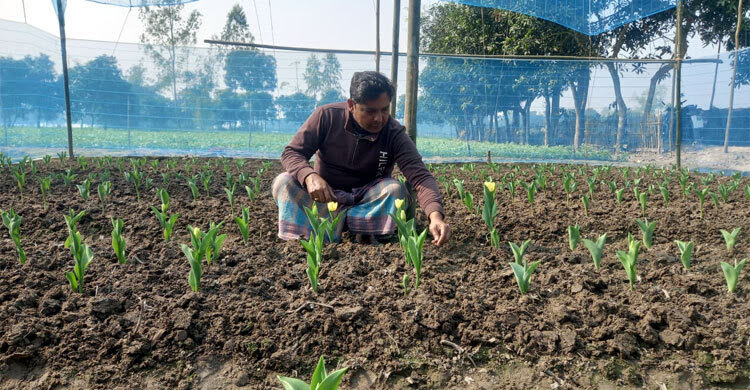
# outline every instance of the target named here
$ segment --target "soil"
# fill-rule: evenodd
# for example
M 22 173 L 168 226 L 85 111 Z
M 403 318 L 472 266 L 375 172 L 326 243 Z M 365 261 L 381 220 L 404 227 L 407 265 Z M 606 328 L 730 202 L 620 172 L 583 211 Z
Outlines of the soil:
M 173 178 L 192 159 L 180 158 L 167 188 L 171 196 L 170 212 L 180 214 L 171 242 L 164 242 L 160 226 L 148 206 L 160 204 L 154 188 L 143 191 L 141 203 L 117 165 L 98 167 L 93 158 L 85 172 L 73 161 L 37 162 L 40 177 L 74 167 L 79 184 L 87 173 L 110 171 L 114 192 L 103 213 L 94 185 L 88 202 L 55 176 L 45 212 L 37 180 L 30 177 L 22 202 L 14 178 L 6 169 L 0 175 L 0 209 L 14 208 L 24 219 L 21 229 L 28 262 L 20 266 L 6 229 L 0 230 L 0 389 L 92 388 L 97 389 L 167 388 L 281 388 L 276 375 L 309 378 L 319 356 L 324 355 L 329 369 L 349 366 L 342 389 L 432 388 L 647 389 L 749 388 L 750 384 L 750 277 L 745 269 L 734 294 L 729 294 L 718 262 L 742 258 L 750 249 L 750 209 L 742 186 L 716 207 L 708 200 L 701 220 L 694 195 L 684 200 L 675 176 L 669 185 L 673 199 L 667 208 L 657 189 L 649 199 L 647 217 L 658 222 L 652 249 L 640 251 L 636 288 L 630 291 L 625 273 L 613 251 L 625 249 L 627 232 L 641 237 L 635 221 L 642 213 L 629 188 L 620 207 L 605 185 L 599 185 L 587 217 L 579 199 L 587 185 L 577 176 L 579 189 L 568 207 L 558 167 L 547 190 L 537 194 L 533 216 L 520 186 L 512 201 L 507 190 L 498 193 L 500 248 L 492 248 L 481 216 L 468 210 L 453 194 L 446 198 L 446 216 L 454 235 L 447 245 L 439 249 L 426 240 L 421 286 L 405 295 L 399 284 L 406 269 L 402 250 L 396 241 L 373 247 L 356 244 L 345 234 L 344 242 L 326 247 L 319 293 L 312 293 L 305 272 L 305 253 L 299 242 L 277 239 L 277 209 L 270 193 L 271 181 L 282 169 L 277 161 L 262 176 L 262 193 L 254 203 L 238 189 L 237 204 L 251 205 L 251 238 L 248 246 L 242 242 L 223 190 L 225 173 L 218 159 L 196 159 L 192 171 L 211 160 L 215 178 L 209 193 L 193 201 L 184 179 Z M 188 283 L 189 265 L 178 244 L 190 242 L 186 225 L 205 227 L 221 220 L 228 238 L 218 260 L 205 268 L 200 293 L 191 292 Z M 63 216 L 70 209 L 88 211 L 77 227 L 96 255 L 86 274 L 83 293 L 72 292 L 64 275 L 74 264 L 69 250 L 62 247 L 67 234 Z M 525 258 L 542 263 L 533 276 L 529 293 L 521 295 L 508 263 L 513 259 L 506 242 L 528 240 L 532 241 Z M 582 244 L 573 252 L 568 247 L 566 226 L 579 223 L 584 237 L 594 238 L 607 231 L 609 239 L 599 272 Z M 111 217 L 124 218 L 129 263 L 119 266 L 111 247 Z M 480 163 L 472 173 L 449 164 L 447 175 L 463 178 L 481 206 L 481 171 L 488 167 Z M 684 271 L 674 240 L 697 242 L 691 270 Z M 718 229 L 744 228 L 733 253 L 728 253 Z M 147 164 L 144 168 L 156 187 L 163 186 L 161 176 Z M 249 160 L 242 170 L 254 177 L 262 161 Z M 530 182 L 533 172 L 530 165 L 521 165 L 518 177 Z M 601 178 L 624 182 L 616 168 Z M 641 190 L 658 181 L 646 174 Z M 710 186 L 730 181 L 730 177 L 717 177 Z M 514 168 L 502 165 L 496 179 Z M 235 176 L 240 171 L 233 161 L 227 166 Z M 163 157 L 157 171 L 168 171 Z M 690 174 L 699 187 L 702 175 Z

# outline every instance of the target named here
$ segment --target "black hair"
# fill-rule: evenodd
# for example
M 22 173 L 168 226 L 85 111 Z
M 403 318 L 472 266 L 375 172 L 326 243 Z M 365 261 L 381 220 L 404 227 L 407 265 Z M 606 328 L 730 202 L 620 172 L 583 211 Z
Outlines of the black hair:
M 351 80 L 350 91 L 350 98 L 356 103 L 361 104 L 379 97 L 383 92 L 387 93 L 389 100 L 392 100 L 395 93 L 393 85 L 387 77 L 380 73 L 375 71 L 355 72 Z

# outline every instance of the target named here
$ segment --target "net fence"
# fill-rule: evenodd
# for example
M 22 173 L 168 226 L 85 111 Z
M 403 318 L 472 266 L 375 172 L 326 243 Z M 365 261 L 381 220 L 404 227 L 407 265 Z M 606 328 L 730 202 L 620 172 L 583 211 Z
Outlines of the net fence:
M 201 48 L 177 47 L 173 63 L 169 58 L 170 48 L 97 41 L 68 40 L 74 148 L 82 154 L 208 155 L 276 157 L 316 106 L 346 99 L 352 73 L 375 68 L 374 55 L 272 50 L 235 50 L 225 47 Z M 463 57 L 421 56 L 420 63 L 418 110 L 418 146 L 424 157 L 434 160 L 482 159 L 489 150 L 495 159 L 519 161 L 587 160 L 670 164 L 674 159 L 676 135 L 672 62 L 489 59 Z M 68 149 L 58 38 L 24 24 L 0 20 L 0 151 L 12 156 L 53 154 Z M 683 161 L 692 166 L 750 171 L 750 86 L 750 50 L 740 51 L 733 116 L 728 139 L 731 153 L 722 153 L 727 119 L 733 54 L 686 61 L 683 65 L 682 91 Z M 396 119 L 403 119 L 405 58 L 400 58 Z M 390 56 L 381 57 L 381 72 L 390 74 Z

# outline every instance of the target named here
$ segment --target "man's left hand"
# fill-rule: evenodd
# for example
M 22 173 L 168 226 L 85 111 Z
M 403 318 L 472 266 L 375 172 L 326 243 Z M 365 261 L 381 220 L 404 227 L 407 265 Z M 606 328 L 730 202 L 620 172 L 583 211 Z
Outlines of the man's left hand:
M 430 220 L 429 229 L 430 232 L 433 237 L 432 243 L 439 247 L 445 243 L 450 239 L 451 229 L 449 225 L 444 221 L 441 212 L 435 211 L 430 214 L 429 219 Z

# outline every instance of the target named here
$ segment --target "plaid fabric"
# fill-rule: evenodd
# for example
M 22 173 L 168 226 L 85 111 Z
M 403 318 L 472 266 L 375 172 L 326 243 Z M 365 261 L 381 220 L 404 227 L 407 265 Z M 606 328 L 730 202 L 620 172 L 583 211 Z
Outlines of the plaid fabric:
M 346 215 L 337 228 L 336 240 L 340 239 L 345 224 L 352 233 L 381 235 L 394 233 L 396 229 L 396 224 L 388 214 L 395 212 L 395 199 L 404 199 L 408 201 L 406 188 L 398 181 L 390 177 L 379 179 L 365 186 L 365 191 L 358 203 L 352 206 L 340 206 L 339 211 L 346 211 Z M 283 172 L 273 181 L 272 193 L 279 210 L 279 225 L 278 236 L 283 239 L 288 240 L 309 236 L 311 227 L 304 212 L 304 207 L 311 208 L 313 202 L 308 193 L 290 173 Z M 325 203 L 318 202 L 317 206 L 321 216 L 329 216 Z

